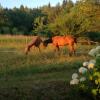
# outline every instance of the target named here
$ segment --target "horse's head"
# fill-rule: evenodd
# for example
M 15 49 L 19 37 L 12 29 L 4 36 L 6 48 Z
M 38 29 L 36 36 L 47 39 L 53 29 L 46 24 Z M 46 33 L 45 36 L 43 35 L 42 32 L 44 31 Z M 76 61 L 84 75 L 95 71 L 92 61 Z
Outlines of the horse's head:
M 44 47 L 45 49 L 48 45 L 48 42 L 47 44 L 46 40 L 42 42 L 43 49 Z
M 42 42 L 43 44 L 43 46 L 44 48 L 48 46 L 49 43 L 52 43 L 52 38 L 48 38 L 50 39 L 47 39 Z

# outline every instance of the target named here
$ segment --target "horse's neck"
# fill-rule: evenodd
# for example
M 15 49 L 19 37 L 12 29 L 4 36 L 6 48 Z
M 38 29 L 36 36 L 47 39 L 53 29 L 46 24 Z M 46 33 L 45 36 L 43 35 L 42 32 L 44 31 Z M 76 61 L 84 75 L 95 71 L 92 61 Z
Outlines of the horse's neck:
M 45 39 L 45 43 L 52 43 L 52 39 L 50 38 L 46 40 Z

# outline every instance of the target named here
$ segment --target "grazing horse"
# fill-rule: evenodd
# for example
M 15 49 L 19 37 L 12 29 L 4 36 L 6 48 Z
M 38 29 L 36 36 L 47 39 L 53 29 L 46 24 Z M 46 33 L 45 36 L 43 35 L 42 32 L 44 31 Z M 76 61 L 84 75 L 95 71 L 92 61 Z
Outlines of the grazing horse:
M 76 38 L 70 35 L 66 36 L 55 36 L 47 40 L 43 41 L 43 44 L 46 48 L 48 44 L 51 43 L 55 46 L 57 51 L 59 51 L 59 47 L 61 46 L 65 46 L 68 45 L 69 51 L 69 55 L 72 56 L 70 55 L 75 54 L 75 46 L 77 42 Z
M 33 46 L 38 47 L 38 48 L 40 52 L 40 44 L 42 43 L 42 39 L 38 36 L 34 36 L 31 42 L 27 45 L 25 49 L 25 53 L 28 54 L 28 53 L 32 47 Z

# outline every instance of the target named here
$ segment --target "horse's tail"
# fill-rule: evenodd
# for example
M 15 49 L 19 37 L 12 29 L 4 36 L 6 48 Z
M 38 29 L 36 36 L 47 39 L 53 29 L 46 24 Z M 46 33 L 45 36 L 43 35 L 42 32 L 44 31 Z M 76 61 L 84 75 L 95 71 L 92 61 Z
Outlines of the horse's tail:
M 76 50 L 77 43 L 77 39 L 78 38 L 74 37 L 74 44 Z
M 74 37 L 74 42 L 77 43 L 77 39 L 78 38 Z

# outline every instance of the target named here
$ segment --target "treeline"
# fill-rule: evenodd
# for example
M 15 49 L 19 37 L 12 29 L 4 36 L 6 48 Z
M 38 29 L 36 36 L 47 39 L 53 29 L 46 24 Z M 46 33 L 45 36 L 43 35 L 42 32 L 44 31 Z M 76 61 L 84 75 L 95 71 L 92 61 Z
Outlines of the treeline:
M 38 35 L 47 36 L 60 35 L 64 35 L 71 34 L 77 36 L 87 36 L 94 39 L 95 40 L 100 40 L 100 0 L 80 0 L 75 3 L 74 3 L 70 0 L 63 0 L 62 4 L 60 6 L 59 2 L 55 7 L 52 7 L 50 3 L 47 5 L 39 8 L 35 8 L 31 9 L 23 6 L 22 4 L 20 7 L 21 8 L 16 8 L 16 7 L 12 9 L 4 8 L 1 5 L 0 8 L 0 34 L 10 34 L 15 35 L 13 34 L 32 35 Z

